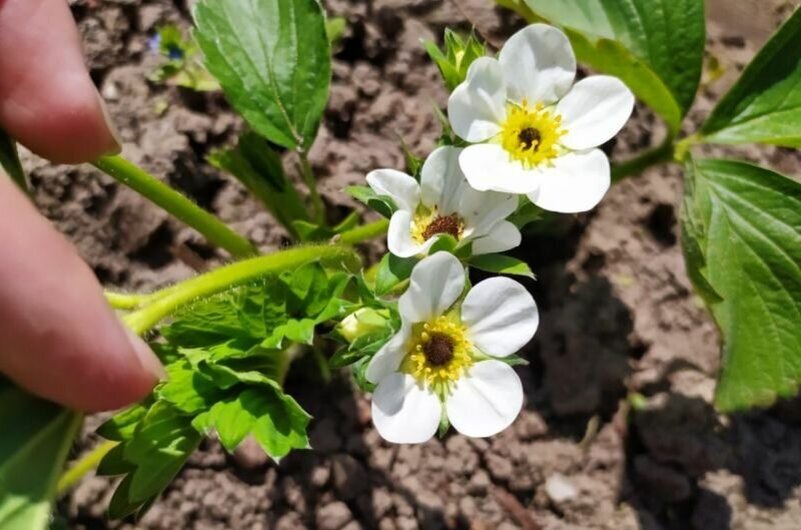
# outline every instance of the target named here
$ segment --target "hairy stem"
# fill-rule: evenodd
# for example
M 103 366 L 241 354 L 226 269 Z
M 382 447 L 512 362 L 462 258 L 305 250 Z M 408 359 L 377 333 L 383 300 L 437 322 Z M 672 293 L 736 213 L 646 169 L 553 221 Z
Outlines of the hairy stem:
M 142 335 L 154 327 L 159 321 L 198 299 L 205 298 L 267 275 L 297 268 L 305 264 L 317 261 L 336 262 L 345 262 L 359 259 L 351 247 L 340 245 L 309 245 L 237 262 L 185 281 L 150 295 L 152 302 L 138 310 L 123 317 L 123 321 L 138 335 Z
M 129 161 L 119 156 L 106 156 L 93 162 L 94 166 L 142 195 L 202 234 L 213 244 L 224 249 L 237 258 L 250 257 L 258 253 L 249 241 L 235 232 L 215 216 L 200 207 L 180 193 Z
M 672 159 L 674 146 L 672 138 L 668 137 L 663 143 L 656 147 L 646 151 L 631 159 L 612 166 L 611 173 L 612 183 L 616 182 L 626 177 L 638 175 L 650 167 L 668 161 Z
M 68 491 L 88 473 L 96 468 L 105 455 L 119 443 L 115 441 L 105 441 L 99 445 L 89 453 L 80 459 L 71 467 L 62 474 L 58 481 L 56 488 L 56 496 L 59 497 L 63 495 Z
M 389 221 L 386 219 L 382 219 L 371 223 L 357 227 L 339 234 L 338 241 L 343 244 L 348 245 L 354 245 L 379 236 L 385 234 L 389 225 Z
M 312 207 L 314 211 L 314 217 L 318 224 L 322 225 L 326 225 L 325 214 L 325 206 L 319 193 L 315 177 L 308 158 L 308 154 L 304 151 L 298 151 L 300 161 L 301 173 L 303 180 L 309 191 L 312 203 Z
M 120 310 L 131 310 L 136 309 L 146 304 L 150 299 L 150 295 L 136 294 L 120 293 L 108 291 L 104 291 L 104 295 L 108 303 L 112 308 Z

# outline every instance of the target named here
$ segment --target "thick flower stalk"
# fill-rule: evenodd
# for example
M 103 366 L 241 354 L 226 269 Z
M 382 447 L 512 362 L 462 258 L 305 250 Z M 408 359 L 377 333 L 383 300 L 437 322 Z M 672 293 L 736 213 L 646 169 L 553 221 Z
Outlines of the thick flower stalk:
M 438 252 L 421 261 L 412 271 L 409 288 L 398 301 L 402 327 L 371 360 L 366 373 L 368 380 L 377 384 L 372 401 L 373 421 L 380 435 L 388 441 L 398 443 L 420 443 L 432 438 L 444 418 L 460 433 L 474 437 L 484 437 L 496 434 L 511 424 L 522 407 L 523 393 L 520 379 L 509 364 L 500 359 L 514 354 L 532 338 L 538 326 L 539 318 L 535 302 L 523 286 L 508 278 L 498 277 L 485 280 L 475 286 L 462 298 L 466 280 L 465 271 L 459 260 L 449 253 Z
M 469 186 L 458 162 L 462 149 L 447 146 L 439 148 L 432 152 L 423 165 L 419 184 L 413 177 L 397 170 L 383 169 L 372 171 L 367 177 L 368 184 L 377 194 L 389 196 L 398 208 L 392 216 L 388 231 L 388 247 L 391 253 L 401 257 L 409 257 L 426 253 L 442 234 L 449 234 L 462 246 L 470 244 L 473 255 L 506 251 L 520 245 L 521 235 L 517 227 L 505 219 L 518 208 L 518 196 L 508 193 L 486 192 L 476 191 Z
M 573 84 L 576 72 L 576 59 L 567 37 L 559 29 L 543 24 L 533 24 L 519 31 L 506 42 L 497 59 L 482 56 L 471 64 L 465 81 L 454 90 L 448 102 L 448 116 L 454 132 L 463 139 L 474 144 L 465 148 L 458 161 L 470 185 L 475 189 L 524 194 L 536 205 L 547 210 L 565 213 L 586 211 L 598 204 L 610 186 L 610 164 L 605 154 L 596 147 L 611 139 L 623 126 L 633 111 L 634 98 L 630 90 L 618 78 L 600 75 L 588 77 Z

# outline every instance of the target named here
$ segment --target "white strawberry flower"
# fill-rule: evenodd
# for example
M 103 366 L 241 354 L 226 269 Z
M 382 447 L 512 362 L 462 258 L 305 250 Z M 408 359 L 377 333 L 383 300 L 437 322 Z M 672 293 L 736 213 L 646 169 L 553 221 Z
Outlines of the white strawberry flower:
M 576 60 L 568 38 L 559 29 L 543 24 L 533 24 L 519 31 L 506 42 L 497 58 L 483 57 L 474 61 L 468 70 L 466 80 L 453 91 L 448 103 L 448 116 L 454 132 L 463 139 L 474 144 L 464 149 L 459 164 L 474 189 L 526 194 L 533 203 L 546 210 L 567 213 L 586 211 L 598 204 L 610 186 L 610 166 L 606 155 L 596 147 L 611 139 L 623 126 L 633 111 L 634 95 L 618 78 L 600 75 L 588 77 L 573 84 L 576 71 Z
M 447 146 L 438 148 L 431 153 L 422 167 L 420 184 L 408 174 L 393 169 L 381 169 L 370 172 L 367 176 L 367 182 L 375 193 L 391 197 L 398 209 L 392 215 L 388 231 L 388 247 L 390 252 L 400 257 L 409 257 L 426 253 L 442 234 L 451 234 L 461 246 L 472 243 L 472 255 L 506 251 L 519 245 L 522 237 L 516 226 L 505 219 L 517 210 L 518 200 L 515 194 L 477 191 L 469 186 L 459 166 L 458 159 L 462 149 Z
M 539 318 L 535 301 L 522 285 L 508 278 L 496 277 L 482 281 L 473 287 L 459 304 L 465 285 L 465 271 L 457 258 L 447 252 L 438 252 L 419 262 L 412 271 L 408 290 L 400 297 L 398 306 L 402 322 L 401 329 L 371 360 L 366 373 L 367 379 L 377 385 L 373 394 L 372 409 L 373 421 L 380 435 L 388 441 L 396 443 L 421 443 L 431 438 L 437 430 L 443 414 L 457 431 L 471 437 L 491 436 L 508 427 L 521 410 L 523 399 L 522 383 L 514 370 L 499 358 L 510 356 L 528 343 L 537 329 Z

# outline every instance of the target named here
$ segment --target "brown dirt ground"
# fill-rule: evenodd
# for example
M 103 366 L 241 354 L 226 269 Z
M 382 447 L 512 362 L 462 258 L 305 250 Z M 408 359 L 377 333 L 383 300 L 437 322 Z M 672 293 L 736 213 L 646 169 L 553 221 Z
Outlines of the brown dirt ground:
M 275 466 L 247 445 L 232 458 L 208 440 L 142 521 L 104 522 L 103 513 L 113 485 L 105 478 L 90 477 L 59 505 L 71 528 L 213 529 L 314 528 L 325 530 L 445 528 L 496 529 L 789 529 L 801 526 L 801 404 L 790 401 L 761 412 L 723 417 L 710 405 L 718 363 L 718 333 L 690 288 L 683 266 L 676 223 L 682 186 L 680 168 L 665 165 L 616 186 L 595 213 L 563 221 L 556 232 L 528 236 L 519 252 L 529 259 L 539 280 L 531 286 L 543 314 L 540 330 L 525 354 L 532 364 L 519 369 L 528 400 L 520 417 L 509 430 L 488 440 L 471 440 L 456 434 L 415 447 L 383 444 L 370 424 L 368 400 L 353 389 L 346 374 L 337 374 L 329 387 L 292 378 L 290 388 L 316 418 L 310 429 L 314 451 L 294 454 Z M 492 8 L 490 0 L 326 0 L 331 13 L 346 16 L 349 30 L 335 60 L 332 96 L 313 158 L 326 200 L 339 215 L 354 204 L 340 190 L 376 167 L 402 167 L 400 136 L 420 155 L 432 149 L 439 128 L 429 108 L 446 100 L 435 69 L 426 59 L 418 40 L 437 38 L 446 24 L 474 25 L 495 43 L 511 33 L 520 21 Z M 73 0 L 71 4 L 83 36 L 90 67 L 125 143 L 124 154 L 191 195 L 269 251 L 285 243 L 283 232 L 238 185 L 201 162 L 210 149 L 229 141 L 241 126 L 220 96 L 203 96 L 152 84 L 145 79 L 154 65 L 144 42 L 155 27 L 169 20 L 188 26 L 188 7 L 183 0 Z M 74 243 L 105 284 L 127 289 L 148 289 L 177 280 L 224 259 L 197 236 L 136 195 L 88 167 L 56 167 L 26 155 L 39 206 Z M 724 77 L 705 86 L 686 126 L 691 130 L 777 24 L 789 14 L 788 2 L 709 0 L 709 50 L 727 68 Z M 617 160 L 658 141 L 663 129 L 649 112 L 641 108 L 610 150 Z M 739 150 L 738 155 L 798 176 L 800 159 L 795 152 L 773 148 Z M 646 406 L 632 411 L 625 397 L 634 391 L 645 396 Z M 93 446 L 92 418 L 76 455 Z

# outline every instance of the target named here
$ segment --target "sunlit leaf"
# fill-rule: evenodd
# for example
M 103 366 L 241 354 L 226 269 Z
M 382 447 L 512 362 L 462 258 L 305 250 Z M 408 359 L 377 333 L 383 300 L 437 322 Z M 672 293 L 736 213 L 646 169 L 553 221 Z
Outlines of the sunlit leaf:
M 801 232 L 801 184 L 777 173 L 741 162 L 721 160 L 701 160 L 687 164 L 687 180 L 682 217 L 683 245 L 689 274 L 700 295 L 704 298 L 721 330 L 723 340 L 722 372 L 716 393 L 716 403 L 721 410 L 730 411 L 771 404 L 777 397 L 790 397 L 797 392 L 801 378 Z

